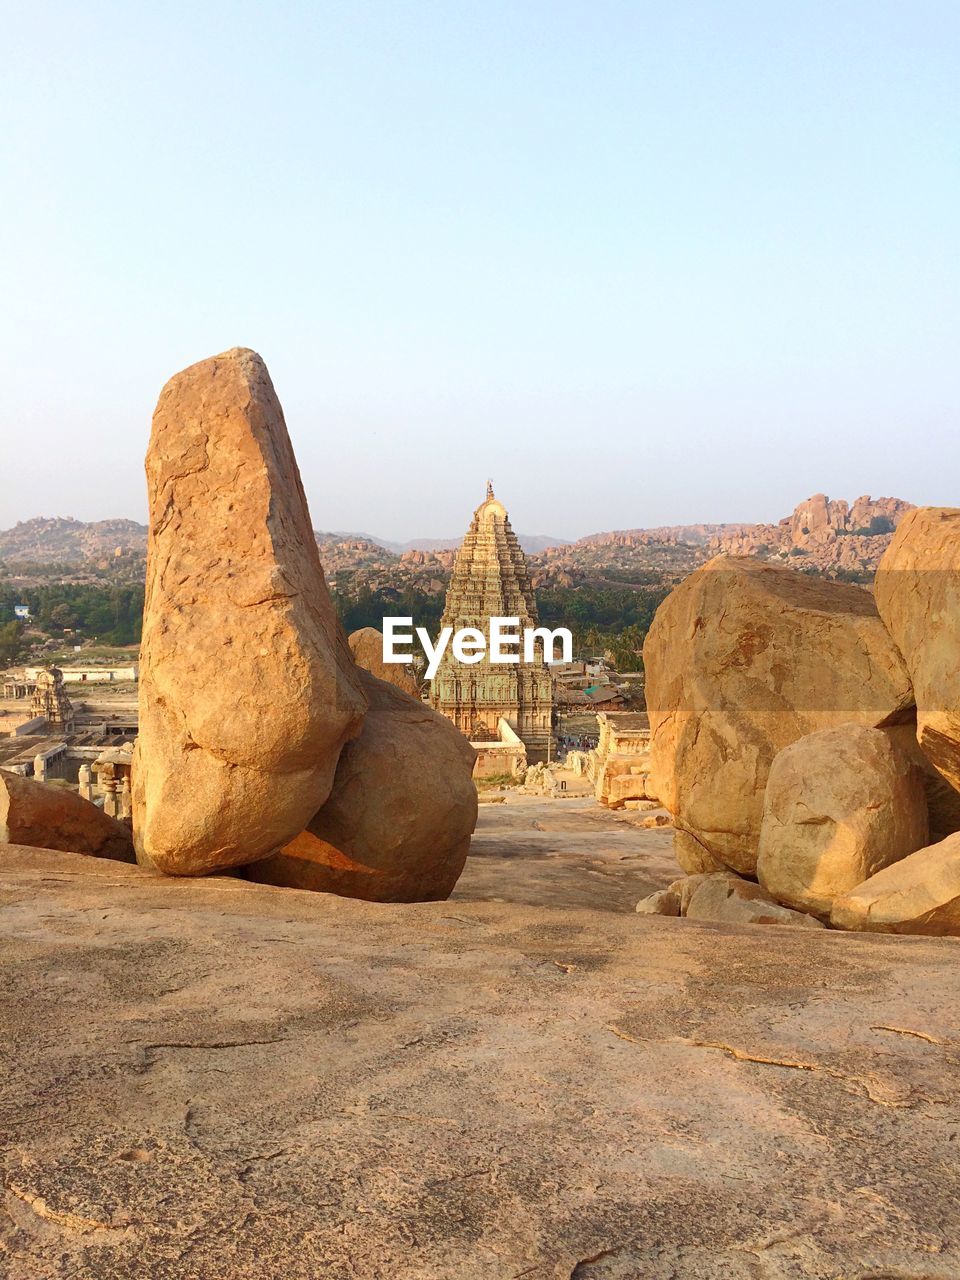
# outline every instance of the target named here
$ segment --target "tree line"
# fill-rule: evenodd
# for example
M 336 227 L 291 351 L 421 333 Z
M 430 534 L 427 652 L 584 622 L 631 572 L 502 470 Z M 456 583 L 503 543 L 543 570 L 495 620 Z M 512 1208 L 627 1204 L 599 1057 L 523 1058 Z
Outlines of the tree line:
M 8 645 L 18 636 L 23 646 L 25 629 L 14 617 L 14 606 L 26 604 L 30 613 L 30 626 L 53 638 L 75 632 L 83 639 L 94 639 L 109 645 L 125 645 L 137 643 L 140 638 L 144 597 L 143 583 L 124 585 L 74 584 L 54 583 L 22 588 L 0 582 L 0 617 Z
M 14 605 L 27 605 L 31 616 L 28 626 L 54 638 L 73 633 L 79 638 L 116 646 L 139 643 L 144 595 L 143 584 L 81 584 L 57 583 L 21 588 L 0 581 L 0 661 L 7 665 L 16 661 L 28 645 L 27 628 L 14 617 Z M 612 653 L 620 670 L 637 669 L 642 643 L 657 607 L 669 590 L 665 587 L 646 587 L 634 590 L 582 586 L 545 588 L 536 593 L 541 625 L 570 627 L 576 653 L 592 654 Z M 381 629 L 384 616 L 407 616 L 435 637 L 439 629 L 444 602 L 442 594 L 429 594 L 408 586 L 401 590 L 372 590 L 365 587 L 354 593 L 332 591 L 336 611 L 348 633 L 366 626 Z

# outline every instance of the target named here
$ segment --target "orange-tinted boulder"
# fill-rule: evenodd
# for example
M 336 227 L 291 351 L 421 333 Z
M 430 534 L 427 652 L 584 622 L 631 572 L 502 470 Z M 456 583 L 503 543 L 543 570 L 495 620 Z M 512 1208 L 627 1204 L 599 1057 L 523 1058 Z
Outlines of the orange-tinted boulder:
M 326 586 L 299 473 L 277 396 L 263 361 L 251 350 L 235 349 L 185 369 L 166 384 L 158 402 L 146 461 L 150 521 L 139 693 L 140 728 L 133 769 L 133 816 L 138 858 L 170 874 L 199 875 L 243 864 L 272 852 L 299 833 L 330 793 L 342 745 L 358 732 L 366 706 L 358 676 Z
M 476 752 L 450 721 L 396 688 L 364 672 L 361 677 L 370 707 L 360 736 L 343 749 L 331 796 L 303 832 L 276 854 L 247 868 L 249 877 L 261 882 L 330 892 L 375 901 L 414 901 L 446 899 L 452 891 L 463 868 L 477 816 L 477 792 L 471 776 Z
M 360 667 L 382 680 L 394 685 L 415 698 L 419 696 L 419 686 L 412 664 L 386 663 L 383 659 L 383 634 L 374 627 L 366 627 L 352 632 L 347 639 L 355 662 Z
M 135 861 L 131 834 L 128 828 L 67 787 L 44 783 L 0 770 L 0 842 L 71 852 L 131 863 Z

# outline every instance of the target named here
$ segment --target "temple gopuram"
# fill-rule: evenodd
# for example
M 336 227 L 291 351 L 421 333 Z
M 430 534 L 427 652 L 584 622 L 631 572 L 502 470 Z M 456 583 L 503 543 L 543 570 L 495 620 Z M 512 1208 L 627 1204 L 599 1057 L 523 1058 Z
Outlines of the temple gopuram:
M 40 669 L 37 674 L 33 702 L 33 714 L 46 720 L 50 728 L 69 733 L 72 729 L 74 722 L 74 709 L 65 689 L 63 673 L 57 666 L 48 666 Z
M 546 757 L 551 730 L 552 704 L 552 680 L 538 639 L 533 663 L 491 664 L 488 653 L 475 666 L 458 663 L 448 646 L 431 686 L 430 704 L 447 717 L 480 749 L 479 772 L 516 772 L 523 760 L 537 761 Z M 456 556 L 441 624 L 457 630 L 473 626 L 488 636 L 490 617 L 519 618 L 519 631 L 536 626 L 539 620 L 525 557 L 502 504 L 488 481 L 486 498 L 476 511 Z

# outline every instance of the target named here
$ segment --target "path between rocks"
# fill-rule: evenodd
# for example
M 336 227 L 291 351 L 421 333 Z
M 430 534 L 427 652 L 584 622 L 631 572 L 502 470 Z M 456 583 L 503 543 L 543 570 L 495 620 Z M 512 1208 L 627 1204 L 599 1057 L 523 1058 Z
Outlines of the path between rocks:
M 672 853 L 672 828 L 644 830 L 637 824 L 650 814 L 603 809 L 590 797 L 551 799 L 507 793 L 504 804 L 482 803 L 469 859 L 452 897 L 458 901 L 487 901 L 556 907 L 581 907 L 604 911 L 633 912 L 638 900 L 684 875 Z

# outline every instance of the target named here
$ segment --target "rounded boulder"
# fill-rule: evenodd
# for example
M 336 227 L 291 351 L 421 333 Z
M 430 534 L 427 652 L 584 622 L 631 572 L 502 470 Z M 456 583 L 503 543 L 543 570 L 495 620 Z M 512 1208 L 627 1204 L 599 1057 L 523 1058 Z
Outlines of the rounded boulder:
M 476 752 L 450 721 L 390 684 L 362 671 L 360 677 L 369 705 L 361 734 L 342 751 L 331 796 L 303 832 L 274 855 L 247 868 L 249 878 L 260 882 L 328 892 L 367 900 L 400 902 L 442 900 L 450 895 L 464 866 L 477 815 L 478 801 L 472 772 Z
M 777 900 L 790 907 L 828 918 L 834 901 L 882 869 L 924 846 L 928 838 L 927 802 L 922 770 L 881 731 L 851 724 L 807 735 L 779 752 L 772 762 L 766 788 L 757 859 L 757 873 L 760 883 Z

